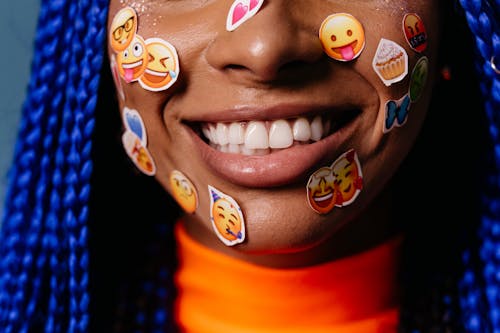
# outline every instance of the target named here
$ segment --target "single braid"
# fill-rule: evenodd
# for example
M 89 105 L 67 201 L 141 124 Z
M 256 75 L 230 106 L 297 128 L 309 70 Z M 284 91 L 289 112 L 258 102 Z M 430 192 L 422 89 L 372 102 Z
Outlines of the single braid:
M 482 209 L 483 213 L 478 236 L 480 244 L 478 254 L 469 249 L 464 255 L 464 263 L 467 269 L 461 282 L 463 319 L 467 332 L 498 332 L 500 328 L 500 291 L 499 287 L 500 277 L 500 216 L 500 182 L 498 176 L 500 169 L 500 134 L 499 130 L 500 120 L 498 113 L 500 109 L 500 77 L 493 69 L 491 61 L 500 57 L 500 40 L 498 26 L 498 21 L 500 9 L 500 1 L 460 0 L 468 24 L 475 38 L 476 50 L 476 69 L 481 83 L 480 87 L 484 102 L 484 108 L 488 121 L 488 127 L 491 143 L 490 153 L 491 158 L 487 171 L 487 177 L 482 198 Z

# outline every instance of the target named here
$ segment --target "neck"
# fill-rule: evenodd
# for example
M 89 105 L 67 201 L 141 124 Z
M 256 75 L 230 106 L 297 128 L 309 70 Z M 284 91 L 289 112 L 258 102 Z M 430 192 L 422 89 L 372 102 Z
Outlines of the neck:
M 299 268 L 279 269 L 255 265 L 216 252 L 201 245 L 186 235 L 182 221 L 176 228 L 179 265 L 175 279 L 179 296 L 176 301 L 176 319 L 183 332 L 228 332 L 297 333 L 306 331 L 311 333 L 332 332 L 366 333 L 371 332 L 394 332 L 398 318 L 398 302 L 397 273 L 401 238 L 397 237 L 365 252 L 320 265 Z

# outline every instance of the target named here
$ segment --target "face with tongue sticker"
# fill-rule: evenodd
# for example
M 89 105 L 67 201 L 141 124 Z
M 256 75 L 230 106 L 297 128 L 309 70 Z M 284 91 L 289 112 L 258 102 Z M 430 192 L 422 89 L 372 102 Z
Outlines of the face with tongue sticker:
M 365 35 L 363 27 L 359 21 L 350 14 L 340 13 L 329 15 L 323 22 L 320 29 L 319 35 L 323 48 L 327 55 L 336 60 L 343 61 L 349 61 L 353 60 L 359 56 L 365 45 Z
M 129 46 L 123 51 L 118 53 L 116 60 L 120 74 L 127 83 L 133 82 L 138 80 L 144 72 L 147 66 L 148 62 L 148 54 L 145 42 L 141 36 L 135 35 L 133 39 Z

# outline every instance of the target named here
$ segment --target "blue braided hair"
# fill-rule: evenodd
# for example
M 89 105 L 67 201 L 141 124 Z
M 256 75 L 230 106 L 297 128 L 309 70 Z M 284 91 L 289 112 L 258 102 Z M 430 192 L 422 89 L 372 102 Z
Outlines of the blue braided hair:
M 42 0 L 35 42 L 31 76 L 23 111 L 6 200 L 0 239 L 0 326 L 3 332 L 173 332 L 172 301 L 176 295 L 171 276 L 176 269 L 172 225 L 179 211 L 171 199 L 153 179 L 135 173 L 120 146 L 120 122 L 116 101 L 109 92 L 112 82 L 106 55 L 106 23 L 109 3 L 105 0 Z M 499 121 L 496 115 L 500 102 L 499 75 L 491 64 L 500 64 L 500 43 L 498 26 L 500 0 L 459 0 L 456 11 L 467 25 L 475 51 L 475 77 L 480 84 L 476 96 L 485 112 L 484 127 L 488 129 L 484 154 L 490 156 L 480 204 L 481 218 L 477 224 L 462 223 L 459 229 L 475 236 L 462 242 L 461 233 L 454 234 L 460 241 L 459 272 L 445 271 L 452 279 L 434 274 L 430 280 L 418 273 L 408 279 L 426 281 L 425 288 L 440 290 L 428 297 L 421 307 L 411 305 L 418 297 L 408 292 L 407 311 L 402 312 L 402 330 L 407 332 L 454 329 L 459 332 L 500 332 L 500 244 Z M 107 210 L 113 218 L 103 220 L 102 211 Z M 413 263 L 418 269 L 409 272 L 415 273 L 426 264 Z M 122 207 L 141 207 L 133 212 Z M 448 231 L 454 221 L 441 227 Z M 171 214 L 165 206 L 175 208 Z M 119 203 L 112 204 L 110 197 Z
M 476 70 L 480 79 L 480 88 L 484 101 L 483 105 L 487 120 L 489 138 L 490 142 L 488 155 L 486 180 L 481 199 L 481 208 L 482 212 L 478 235 L 479 243 L 475 254 L 471 249 L 463 254 L 463 258 L 466 269 L 460 284 L 462 295 L 461 304 L 466 332 L 500 332 L 500 182 L 500 120 L 499 116 L 500 106 L 500 75 L 496 68 L 496 63 L 500 58 L 500 1 L 470 1 L 460 0 L 467 22 L 474 37 L 476 48 Z
M 41 4 L 32 65 L 32 72 L 24 105 L 13 165 L 10 171 L 11 182 L 8 191 L 2 227 L 0 255 L 0 326 L 3 332 L 87 332 L 89 320 L 87 221 L 92 165 L 91 155 L 95 108 L 106 35 L 107 1 L 44 1 Z

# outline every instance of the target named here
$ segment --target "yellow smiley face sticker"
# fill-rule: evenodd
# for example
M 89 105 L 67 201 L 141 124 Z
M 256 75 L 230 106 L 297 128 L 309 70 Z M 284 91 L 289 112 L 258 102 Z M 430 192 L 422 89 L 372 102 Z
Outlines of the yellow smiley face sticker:
M 179 73 L 179 65 L 178 56 L 175 48 L 171 44 L 160 38 L 149 38 L 145 41 L 148 54 L 148 62 L 145 71 L 139 80 L 139 82 L 143 88 L 152 91 L 159 91 L 167 89 L 176 81 Z
M 353 202 L 359 194 L 363 186 L 363 179 L 361 167 L 356 152 L 352 149 L 339 157 L 331 166 L 332 171 L 335 178 L 334 185 L 335 188 L 338 193 L 339 197 L 336 201 L 336 206 L 346 206 Z
M 359 56 L 365 45 L 365 33 L 362 24 L 352 15 L 344 13 L 337 13 L 329 16 L 324 20 L 320 28 L 319 37 L 326 54 L 333 59 L 346 62 L 353 60 Z
M 240 208 L 234 199 L 209 185 L 208 187 L 210 195 L 210 218 L 215 232 L 218 238 L 227 246 L 232 246 L 241 243 L 245 240 L 245 222 Z
M 110 44 L 112 48 L 115 52 L 119 52 L 125 50 L 130 44 L 137 31 L 137 15 L 134 9 L 130 7 L 125 7 L 120 10 L 114 17 L 110 27 L 109 34 L 109 38 Z
M 125 150 L 127 154 L 132 161 L 141 172 L 149 176 L 154 176 L 156 172 L 156 167 L 152 157 L 148 150 L 143 144 L 140 138 L 134 133 L 126 129 L 122 136 L 122 143 Z
M 138 80 L 144 72 L 146 68 L 148 61 L 148 55 L 145 43 L 142 37 L 136 34 L 128 47 L 123 51 L 118 53 L 116 61 L 118 66 L 119 73 L 127 83 L 133 82 Z
M 182 173 L 180 171 L 174 170 L 170 175 L 169 179 L 172 191 L 172 195 L 174 198 L 184 211 L 191 214 L 194 213 L 198 205 L 198 197 L 196 189 L 192 182 Z
M 335 206 L 338 194 L 335 189 L 334 184 L 335 179 L 332 172 L 331 168 L 327 167 L 322 167 L 313 174 L 309 179 L 307 186 L 307 191 L 308 203 L 313 210 L 320 214 L 328 214 Z

